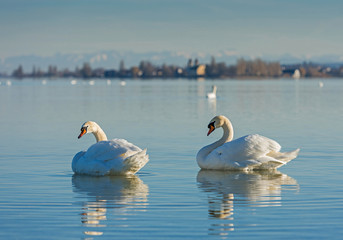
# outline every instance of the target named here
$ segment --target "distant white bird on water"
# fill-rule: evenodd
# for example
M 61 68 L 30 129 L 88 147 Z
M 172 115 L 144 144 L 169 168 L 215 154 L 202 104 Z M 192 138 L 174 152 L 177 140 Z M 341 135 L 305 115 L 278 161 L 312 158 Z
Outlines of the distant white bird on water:
M 98 142 L 89 147 L 87 151 L 81 151 L 75 155 L 72 161 L 72 170 L 76 173 L 96 176 L 113 175 L 127 175 L 134 174 L 142 168 L 150 160 L 146 153 L 146 149 L 143 150 L 123 139 L 117 139 L 107 140 L 107 136 L 97 123 L 89 121 L 82 125 L 80 134 L 77 138 L 81 138 L 85 133 L 93 133 L 97 141 Z
M 77 80 L 73 79 L 75 80 L 71 80 L 70 84 L 71 82 L 71 85 L 76 85 L 77 84 Z
M 123 80 L 121 80 L 120 83 L 121 86 L 125 86 L 126 84 L 127 83 Z
M 207 98 L 210 99 L 215 99 L 216 97 L 217 88 L 216 85 L 213 85 L 212 88 L 212 92 L 207 93 Z
M 94 80 L 90 80 L 89 82 L 89 86 L 90 84 L 91 86 L 95 84 L 95 81 Z
M 325 85 L 324 84 L 321 80 L 319 83 L 319 87 L 321 88 Z
M 249 135 L 233 140 L 233 128 L 229 119 L 224 116 L 217 116 L 212 119 L 208 125 L 209 130 L 207 135 L 211 134 L 216 128 L 223 128 L 224 133 L 221 139 L 211 144 L 200 149 L 196 157 L 199 167 L 203 169 L 220 170 L 232 170 L 236 169 L 244 171 L 258 169 L 265 169 L 272 170 L 277 168 L 296 158 L 300 149 L 289 152 L 280 152 L 281 146 L 275 141 L 266 137 L 257 134 Z

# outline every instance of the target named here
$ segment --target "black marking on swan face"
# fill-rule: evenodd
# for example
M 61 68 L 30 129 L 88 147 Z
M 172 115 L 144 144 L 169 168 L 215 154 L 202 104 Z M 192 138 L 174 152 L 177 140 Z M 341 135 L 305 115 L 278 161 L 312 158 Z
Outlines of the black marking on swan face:
M 212 128 L 211 127 L 215 128 L 214 123 L 215 125 L 215 121 L 212 122 L 208 124 L 208 128 Z

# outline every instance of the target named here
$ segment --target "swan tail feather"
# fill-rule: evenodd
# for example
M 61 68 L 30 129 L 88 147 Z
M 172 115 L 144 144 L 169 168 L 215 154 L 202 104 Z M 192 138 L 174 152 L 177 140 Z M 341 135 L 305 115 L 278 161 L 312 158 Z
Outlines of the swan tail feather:
M 277 152 L 271 151 L 271 152 L 266 155 L 273 158 L 274 158 L 281 163 L 285 164 L 292 160 L 293 159 L 297 157 L 300 150 L 299 148 L 293 151 L 287 152 Z
M 137 172 L 143 167 L 145 166 L 145 165 L 149 160 L 149 155 L 146 154 L 147 149 L 145 149 L 137 153 L 126 158 L 123 163 L 124 164 L 123 171 L 124 172 L 125 172 L 128 174 L 133 174 Z
M 296 158 L 300 150 L 301 149 L 296 149 L 296 150 L 288 152 L 277 152 L 273 151 L 269 152 L 266 156 L 259 159 L 257 160 L 259 161 L 251 160 L 247 161 L 249 165 L 245 168 L 248 169 L 261 170 L 272 169 L 276 169 L 286 164 L 293 159 Z

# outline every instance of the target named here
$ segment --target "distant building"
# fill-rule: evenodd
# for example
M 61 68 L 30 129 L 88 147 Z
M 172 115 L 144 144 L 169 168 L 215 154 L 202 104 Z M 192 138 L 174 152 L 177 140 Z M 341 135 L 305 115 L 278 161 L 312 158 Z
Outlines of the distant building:
M 195 59 L 194 65 L 193 66 L 192 59 L 189 59 L 186 69 L 186 73 L 188 77 L 195 78 L 200 77 L 204 77 L 206 72 L 206 65 L 203 64 L 199 64 L 198 59 Z

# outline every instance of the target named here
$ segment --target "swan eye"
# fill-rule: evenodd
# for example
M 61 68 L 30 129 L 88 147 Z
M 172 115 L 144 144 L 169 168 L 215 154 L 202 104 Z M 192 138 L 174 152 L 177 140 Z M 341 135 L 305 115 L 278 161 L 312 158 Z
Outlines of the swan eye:
M 87 130 L 88 126 L 85 126 L 81 128 L 81 133 L 84 129 L 87 133 Z

